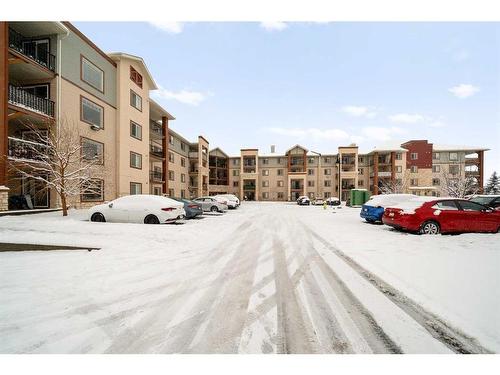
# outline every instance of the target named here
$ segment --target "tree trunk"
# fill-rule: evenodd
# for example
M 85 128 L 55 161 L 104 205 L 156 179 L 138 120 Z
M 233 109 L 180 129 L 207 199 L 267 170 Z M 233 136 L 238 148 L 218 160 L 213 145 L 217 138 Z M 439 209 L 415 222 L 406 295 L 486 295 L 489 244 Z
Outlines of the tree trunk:
M 66 194 L 63 192 L 60 193 L 62 208 L 63 216 L 67 216 L 68 214 L 66 200 Z

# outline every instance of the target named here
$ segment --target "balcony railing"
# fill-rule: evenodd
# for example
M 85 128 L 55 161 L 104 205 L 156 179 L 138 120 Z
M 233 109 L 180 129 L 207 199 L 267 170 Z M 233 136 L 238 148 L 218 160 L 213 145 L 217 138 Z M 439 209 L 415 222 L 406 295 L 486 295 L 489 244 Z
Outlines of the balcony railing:
M 163 173 L 160 171 L 150 171 L 150 180 L 154 182 L 162 182 L 163 180 Z
M 155 156 L 161 158 L 163 158 L 163 149 L 160 147 L 156 146 L 152 144 L 150 144 L 150 153 Z
M 54 107 L 55 103 L 51 100 L 39 97 L 24 90 L 13 85 L 9 84 L 8 88 L 9 90 L 8 94 L 10 103 L 17 106 L 26 108 L 34 112 L 40 113 L 54 118 Z
M 25 37 L 9 27 L 9 47 L 34 61 L 40 65 L 54 72 L 55 72 L 56 68 L 56 56 L 52 54 L 44 48 L 39 44 L 37 44 L 35 40 Z
M 48 146 L 43 144 L 29 141 L 12 137 L 8 137 L 8 156 L 13 159 L 19 159 L 26 160 L 39 161 L 46 160 L 46 155 L 48 155 Z
M 150 125 L 150 134 L 158 138 L 162 138 L 163 136 L 163 131 L 161 126 L 160 125 L 153 122 L 151 122 Z
M 254 190 L 256 189 L 256 185 L 252 184 L 245 184 L 247 185 L 243 185 L 243 189 L 246 190 Z

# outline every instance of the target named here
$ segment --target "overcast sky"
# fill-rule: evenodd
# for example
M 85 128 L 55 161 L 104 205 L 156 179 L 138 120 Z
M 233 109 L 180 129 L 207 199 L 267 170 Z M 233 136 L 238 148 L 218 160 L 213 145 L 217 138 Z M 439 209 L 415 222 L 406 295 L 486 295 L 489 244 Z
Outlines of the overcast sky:
M 161 89 L 151 95 L 177 118 L 170 126 L 192 141 L 200 134 L 208 139 L 212 148 L 219 146 L 232 156 L 238 154 L 240 148 L 255 147 L 266 153 L 272 143 L 280 153 L 297 143 L 311 150 L 335 154 L 339 145 L 357 143 L 363 152 L 386 142 L 426 139 L 436 144 L 483 146 L 493 149 L 486 153 L 486 180 L 494 169 L 500 172 L 500 23 L 174 23 L 99 23 L 77 22 L 76 26 L 106 52 L 125 52 L 143 57 Z

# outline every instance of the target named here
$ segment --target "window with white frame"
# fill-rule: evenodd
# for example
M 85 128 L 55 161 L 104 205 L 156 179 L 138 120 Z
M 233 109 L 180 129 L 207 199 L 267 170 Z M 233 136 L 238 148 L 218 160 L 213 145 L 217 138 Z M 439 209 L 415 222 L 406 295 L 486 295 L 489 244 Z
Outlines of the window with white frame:
M 283 187 L 284 185 L 284 181 L 282 180 L 278 180 L 277 182 L 277 186 L 279 187 Z
M 139 139 L 137 140 L 142 140 L 142 126 L 133 121 L 130 121 L 130 135 L 134 138 Z
M 142 155 L 131 151 L 130 154 L 130 167 L 138 169 L 142 169 Z
M 132 182 L 130 184 L 130 194 L 133 195 L 142 194 L 142 183 Z
M 396 166 L 396 172 L 398 173 L 402 173 L 402 166 Z
M 410 171 L 411 169 L 411 173 L 417 173 L 418 171 L 418 167 L 416 166 L 411 166 Z
M 452 161 L 457 161 L 458 159 L 458 153 L 456 152 L 450 152 L 449 155 L 449 160 Z
M 263 180 L 262 183 L 262 187 L 269 187 L 269 181 L 267 180 Z
M 130 90 L 130 105 L 138 110 L 142 112 L 142 97 L 140 96 L 132 90 Z
M 262 171 L 262 175 L 265 176 L 269 176 L 269 170 L 267 169 L 263 169 Z
M 440 165 L 433 165 L 432 168 L 433 173 L 439 173 L 441 170 Z
M 418 153 L 411 153 L 411 160 L 417 160 L 418 158 Z

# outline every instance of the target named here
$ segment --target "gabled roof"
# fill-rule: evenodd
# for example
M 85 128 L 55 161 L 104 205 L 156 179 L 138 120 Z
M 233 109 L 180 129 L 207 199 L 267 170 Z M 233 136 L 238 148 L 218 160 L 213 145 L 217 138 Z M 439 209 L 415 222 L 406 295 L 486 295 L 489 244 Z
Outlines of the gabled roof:
M 297 148 L 297 147 L 302 149 L 307 152 L 309 151 L 308 149 L 298 144 L 295 145 L 287 150 L 285 151 L 285 155 L 289 153 L 288 152 L 295 148 Z
M 153 115 L 158 115 L 158 117 L 166 116 L 169 120 L 175 120 L 175 117 L 173 116 L 168 112 L 159 104 L 155 101 L 153 99 L 149 98 L 150 108 L 150 117 L 153 113 Z M 153 120 L 155 120 L 154 117 Z
M 117 61 L 118 61 L 123 58 L 129 59 L 138 62 L 143 68 L 151 87 L 150 88 L 151 90 L 155 90 L 159 88 L 158 87 L 151 74 L 147 66 L 142 58 L 142 57 L 137 56 L 121 52 L 111 52 L 113 53 L 108 53 L 108 55 L 112 60 Z
M 218 151 L 224 155 L 229 158 L 229 155 L 223 151 L 220 147 L 217 147 L 209 151 L 209 154 L 213 152 Z

